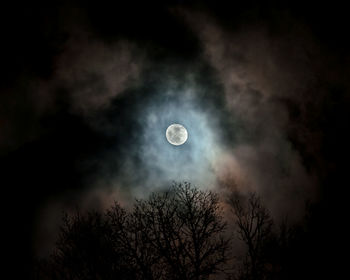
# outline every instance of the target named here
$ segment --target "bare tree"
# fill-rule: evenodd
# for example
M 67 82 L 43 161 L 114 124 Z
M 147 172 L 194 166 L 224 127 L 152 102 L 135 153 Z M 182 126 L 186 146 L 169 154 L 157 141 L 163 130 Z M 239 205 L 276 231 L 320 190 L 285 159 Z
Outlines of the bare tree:
M 111 209 L 107 211 L 107 216 L 109 220 L 112 232 L 112 240 L 123 248 L 124 256 L 133 270 L 137 272 L 135 275 L 135 279 L 143 279 L 152 280 L 161 278 L 161 272 L 158 253 L 157 255 L 154 249 L 148 240 L 147 236 L 149 236 L 149 229 L 148 225 L 144 223 L 144 219 L 137 210 L 137 205 L 132 213 L 128 213 L 116 203 Z
M 241 274 L 241 278 L 250 279 L 262 279 L 266 268 L 266 264 L 264 261 L 264 248 L 269 240 L 272 236 L 272 228 L 273 222 L 266 208 L 262 204 L 260 198 L 255 193 L 251 193 L 247 198 L 241 197 L 238 193 L 234 193 L 229 201 L 236 219 L 237 230 L 239 238 L 247 245 L 247 253 Z
M 190 183 L 176 184 L 170 192 L 166 192 L 162 194 L 153 194 L 148 201 L 138 201 L 135 207 L 133 215 L 141 219 L 140 223 L 146 225 L 147 229 L 145 230 L 147 241 L 155 250 L 159 258 L 159 262 L 163 264 L 163 272 L 166 279 L 208 279 L 209 275 L 214 274 L 220 270 L 227 259 L 227 254 L 228 242 L 222 235 L 227 225 L 223 222 L 218 204 L 218 197 L 213 193 L 209 191 L 202 191 L 191 187 Z
M 193 187 L 188 183 L 174 185 L 171 191 L 160 193 L 153 193 L 148 200 L 137 200 L 132 211 L 128 212 L 117 203 L 110 209 L 104 213 L 93 212 L 86 215 L 77 214 L 70 216 L 65 216 L 55 251 L 48 262 L 42 263 L 40 275 L 41 279 L 67 279 L 71 280 L 90 279 L 144 279 L 148 280 L 163 279 L 202 280 L 222 270 L 227 258 L 228 240 L 223 237 L 226 225 L 221 216 L 217 195 L 209 191 L 201 191 Z
M 108 222 L 103 215 L 97 212 L 92 212 L 82 215 L 79 212 L 73 215 L 64 214 L 63 223 L 60 229 L 60 234 L 54 251 L 49 260 L 40 262 L 40 273 L 37 278 L 44 279 L 65 279 L 69 280 L 92 279 L 134 279 L 132 270 L 124 257 L 122 246 L 111 239 L 111 228 Z

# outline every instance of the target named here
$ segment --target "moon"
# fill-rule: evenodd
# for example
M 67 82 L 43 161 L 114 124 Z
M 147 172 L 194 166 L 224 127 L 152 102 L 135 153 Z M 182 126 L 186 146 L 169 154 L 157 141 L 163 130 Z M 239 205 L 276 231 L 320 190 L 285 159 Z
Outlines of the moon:
M 172 124 L 167 128 L 166 133 L 166 137 L 169 143 L 176 146 L 179 146 L 183 144 L 187 141 L 188 137 L 188 133 L 186 128 L 183 125 L 179 124 Z

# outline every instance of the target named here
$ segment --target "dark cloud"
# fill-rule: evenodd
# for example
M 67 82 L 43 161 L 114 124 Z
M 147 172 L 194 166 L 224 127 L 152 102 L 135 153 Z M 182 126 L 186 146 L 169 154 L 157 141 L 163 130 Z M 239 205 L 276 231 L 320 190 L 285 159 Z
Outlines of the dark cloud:
M 6 65 L 13 63 L 0 100 L 0 166 L 4 173 L 3 179 L 12 205 L 22 205 L 15 211 L 18 216 L 24 208 L 28 208 L 26 219 L 29 226 L 28 235 L 32 236 L 40 254 L 47 254 L 54 239 L 62 209 L 70 211 L 76 207 L 84 209 L 104 209 L 116 199 L 128 208 L 135 197 L 145 197 L 152 191 L 169 186 L 172 181 L 189 181 L 203 188 L 211 188 L 223 194 L 236 187 L 240 192 L 257 191 L 277 219 L 287 216 L 296 221 L 304 214 L 305 200 L 321 201 L 330 169 L 336 170 L 346 139 L 336 140 L 346 130 L 348 95 L 348 55 L 336 44 L 347 45 L 336 36 L 328 44 L 327 33 L 319 37 L 317 24 L 297 13 L 295 7 L 244 4 L 228 7 L 207 1 L 203 4 L 193 1 L 186 7 L 180 0 L 169 4 L 153 2 L 134 8 L 135 3 L 113 6 L 109 3 L 97 7 L 93 4 L 71 6 L 67 4 L 47 10 L 29 9 L 25 17 L 32 20 L 27 27 L 17 23 L 14 28 L 22 36 L 15 40 L 11 58 L 19 53 L 19 58 L 6 60 Z M 172 123 L 182 123 L 189 131 L 188 141 L 182 147 L 175 147 L 166 142 L 165 129 Z
M 226 148 L 231 155 L 231 164 L 240 166 L 241 174 L 235 179 L 233 173 L 229 171 L 229 180 L 238 180 L 245 190 L 254 190 L 261 194 L 266 200 L 273 212 L 283 215 L 296 208 L 302 209 L 306 198 L 311 199 L 316 194 L 315 187 L 316 179 L 315 170 L 307 170 L 302 159 L 303 155 L 291 142 L 289 131 L 289 127 L 294 125 L 295 119 L 288 114 L 288 106 L 284 100 L 288 100 L 300 110 L 300 114 L 304 115 L 304 104 L 315 96 L 306 96 L 310 88 L 317 85 L 316 77 L 310 66 L 312 58 L 307 56 L 307 49 L 318 50 L 311 39 L 302 39 L 307 37 L 303 28 L 301 33 L 297 29 L 284 36 L 271 36 L 266 25 L 247 27 L 243 30 L 239 29 L 234 32 L 229 32 L 205 16 L 199 14 L 196 19 L 191 16 L 190 21 L 194 26 L 203 42 L 204 56 L 216 71 L 216 77 L 223 87 L 227 110 L 231 112 L 230 116 L 223 129 L 229 132 L 229 136 Z M 291 44 L 292 38 L 299 38 L 300 42 Z M 318 101 L 322 102 L 322 95 L 318 93 Z M 318 134 L 308 136 L 317 138 Z M 318 138 L 312 145 L 317 145 Z M 297 133 L 302 133 L 300 128 Z M 298 211 L 293 212 L 296 216 Z M 311 143 L 309 138 L 307 144 Z

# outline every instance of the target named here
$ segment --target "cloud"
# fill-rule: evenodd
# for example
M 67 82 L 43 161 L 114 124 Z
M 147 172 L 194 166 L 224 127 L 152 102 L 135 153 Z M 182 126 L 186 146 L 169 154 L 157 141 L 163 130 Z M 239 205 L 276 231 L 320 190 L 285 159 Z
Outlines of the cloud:
M 73 189 L 49 201 L 43 212 L 52 214 L 38 216 L 42 227 L 39 231 L 45 234 L 45 224 L 51 235 L 55 233 L 61 208 L 71 210 L 76 204 L 83 209 L 104 209 L 117 200 L 129 206 L 135 197 L 147 197 L 150 192 L 171 185 L 172 181 L 189 181 L 202 188 L 212 188 L 224 195 L 235 187 L 243 193 L 256 190 L 276 218 L 282 218 L 286 215 L 296 220 L 303 214 L 305 200 L 317 198 L 317 171 L 315 167 L 310 168 L 309 156 L 316 158 L 320 144 L 320 135 L 311 131 L 308 126 L 313 117 L 309 111 L 308 106 L 318 92 L 310 90 L 318 87 L 309 54 L 311 49 L 317 55 L 318 51 L 305 30 L 297 28 L 287 35 L 272 34 L 267 26 L 253 26 L 245 25 L 233 30 L 223 26 L 211 16 L 185 12 L 188 24 L 192 29 L 191 35 L 200 42 L 201 48 L 192 60 L 177 59 L 177 54 L 171 52 L 162 59 L 153 54 L 160 48 L 142 48 L 129 40 L 120 37 L 112 42 L 95 37 L 91 32 L 74 31 L 65 43 L 60 54 L 55 58 L 53 74 L 48 80 L 32 79 L 27 89 L 28 102 L 17 105 L 21 113 L 25 107 L 31 117 L 30 123 L 35 126 L 31 133 L 34 138 L 40 136 L 40 121 L 47 116 L 63 112 L 89 126 L 98 140 L 92 140 L 94 150 L 85 154 L 75 163 L 83 182 L 81 188 Z M 181 123 L 188 129 L 189 140 L 181 147 L 173 147 L 165 140 L 165 130 L 171 123 Z M 20 128 L 10 122 L 6 130 Z M 312 108 L 318 111 L 318 104 Z
M 67 47 L 63 53 L 58 59 L 56 67 L 56 73 L 55 78 L 52 82 L 57 88 L 61 85 L 69 92 L 69 96 L 73 111 L 87 115 L 91 115 L 97 110 L 101 110 L 106 109 L 112 100 L 125 91 L 128 87 L 133 86 L 137 83 L 139 73 L 143 63 L 141 54 L 132 43 L 121 40 L 115 43 L 108 44 L 85 35 L 71 38 L 67 43 Z
M 313 170 L 308 170 L 304 164 L 302 152 L 297 149 L 291 139 L 289 128 L 295 125 L 284 100 L 289 100 L 304 113 L 304 93 L 314 84 L 306 53 L 298 43 L 290 52 L 289 40 L 296 37 L 271 37 L 264 26 L 244 30 L 228 31 L 208 18 L 196 15 L 189 22 L 202 44 L 202 53 L 198 60 L 190 66 L 183 62 L 169 61 L 165 63 L 148 60 L 145 68 L 146 52 L 142 52 L 131 43 L 122 41 L 109 45 L 100 41 L 95 41 L 88 36 L 74 37 L 58 60 L 55 77 L 49 85 L 55 88 L 63 85 L 67 91 L 70 110 L 88 120 L 99 132 L 115 139 L 115 144 L 88 158 L 82 165 L 97 165 L 98 169 L 84 180 L 89 184 L 85 193 L 95 193 L 96 189 L 102 190 L 126 188 L 129 197 L 146 196 L 151 191 L 178 181 L 186 180 L 204 188 L 211 187 L 221 191 L 220 186 L 223 182 L 227 186 L 233 184 L 243 192 L 254 191 L 259 193 L 276 216 L 290 214 L 296 217 L 302 214 L 305 200 L 316 197 L 316 178 Z M 172 123 L 183 123 L 189 130 L 189 140 L 179 151 L 169 145 L 164 136 L 165 128 Z M 117 99 L 128 106 L 128 111 L 120 107 Z M 298 125 L 296 132 L 297 136 L 304 132 Z M 85 204 L 88 195 L 83 195 L 80 203 Z M 104 187 L 103 181 L 108 182 L 109 187 Z
M 137 85 L 140 71 L 145 63 L 143 53 L 132 43 L 122 39 L 108 43 L 88 32 L 83 27 L 78 31 L 74 30 L 67 35 L 68 39 L 60 47 L 60 54 L 53 58 L 52 72 L 51 76 L 45 79 L 37 76 L 22 76 L 18 77 L 16 84 L 1 97 L 1 103 L 5 106 L 1 113 L 0 118 L 4 124 L 0 127 L 1 131 L 0 151 L 5 152 L 9 149 L 14 149 L 25 142 L 30 141 L 40 136 L 42 132 L 40 121 L 48 115 L 54 114 L 63 109 L 74 115 L 82 116 L 92 124 L 95 116 L 99 112 L 107 109 L 111 101 L 122 94 L 126 89 Z
M 320 143 L 318 133 L 306 135 L 305 131 L 310 131 L 304 126 L 308 116 L 305 106 L 314 96 L 310 96 L 310 89 L 316 85 L 316 80 L 308 53 L 309 49 L 318 52 L 315 46 L 304 29 L 297 29 L 286 35 L 273 36 L 267 26 L 246 26 L 231 31 L 219 25 L 211 18 L 202 14 L 196 16 L 188 16 L 188 20 L 200 38 L 203 48 L 203 58 L 214 68 L 217 81 L 222 85 L 226 103 L 225 107 L 231 113 L 230 118 L 221 129 L 228 131 L 224 151 L 224 156 L 218 158 L 215 167 L 219 181 L 227 186 L 231 184 L 242 192 L 255 191 L 262 197 L 268 207 L 278 219 L 288 214 L 291 219 L 296 219 L 303 214 L 305 200 L 317 198 L 317 188 L 316 169 L 308 169 L 303 158 L 305 151 L 313 151 L 312 156 L 317 157 L 317 152 L 311 150 Z M 309 137 L 304 143 L 304 151 L 298 150 L 294 143 L 292 138 Z M 299 119 L 295 119 L 290 113 L 289 104 L 293 104 L 300 113 L 302 121 L 298 123 Z M 293 134 L 289 128 L 294 127 Z

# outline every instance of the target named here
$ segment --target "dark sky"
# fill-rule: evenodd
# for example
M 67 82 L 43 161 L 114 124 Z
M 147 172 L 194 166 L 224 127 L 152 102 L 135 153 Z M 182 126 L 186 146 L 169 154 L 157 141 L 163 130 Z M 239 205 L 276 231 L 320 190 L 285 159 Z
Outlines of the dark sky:
M 145 197 L 152 191 L 170 186 L 173 181 L 189 181 L 204 189 L 209 188 L 223 194 L 235 187 L 241 192 L 257 191 L 276 218 L 288 216 L 297 221 L 303 214 L 305 200 L 316 202 L 324 218 L 335 226 L 342 218 L 347 184 L 347 166 L 350 74 L 349 67 L 349 18 L 347 10 L 336 1 L 327 4 L 299 1 L 211 1 L 127 1 L 119 4 L 115 1 L 53 1 L 52 3 L 14 4 L 1 7 L 0 162 L 3 226 L 9 247 L 8 254 L 11 263 L 19 263 L 29 267 L 32 256 L 49 254 L 61 213 L 75 208 L 88 209 L 105 209 L 116 199 L 127 207 L 135 197 Z M 165 129 L 172 123 L 181 123 L 188 129 L 189 139 L 183 146 L 173 147 L 165 140 Z

